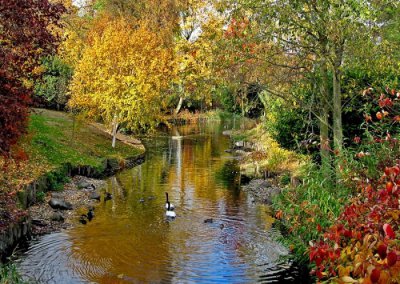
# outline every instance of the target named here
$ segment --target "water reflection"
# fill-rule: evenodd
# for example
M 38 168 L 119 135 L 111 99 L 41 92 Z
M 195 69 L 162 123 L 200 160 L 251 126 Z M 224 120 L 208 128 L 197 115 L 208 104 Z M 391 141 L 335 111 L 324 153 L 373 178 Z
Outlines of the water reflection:
M 61 233 L 48 235 L 32 243 L 28 251 L 21 256 L 18 266 L 25 278 L 44 283 L 213 283 L 251 283 L 256 281 L 284 279 L 298 283 L 298 279 L 294 281 L 295 274 L 280 273 L 284 269 L 277 264 L 279 256 L 286 253 L 285 249 L 271 240 L 271 219 L 265 206 L 255 205 L 239 189 L 235 163 L 232 157 L 223 151 L 229 147 L 229 139 L 221 135 L 223 125 L 207 124 L 196 124 L 173 129 L 170 136 L 144 139 L 148 150 L 146 163 L 107 179 L 107 191 L 112 193 L 114 199 L 100 204 L 95 210 L 96 215 L 92 222 Z M 165 219 L 165 192 L 169 192 L 171 201 L 176 207 L 177 218 L 171 222 Z M 213 218 L 213 223 L 203 223 L 206 218 Z

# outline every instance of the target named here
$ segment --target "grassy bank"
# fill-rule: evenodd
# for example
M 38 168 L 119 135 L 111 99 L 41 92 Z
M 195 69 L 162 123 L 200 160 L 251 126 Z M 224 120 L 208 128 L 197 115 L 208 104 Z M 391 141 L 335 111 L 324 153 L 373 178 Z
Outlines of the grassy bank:
M 17 162 L 9 162 L 5 171 L 0 172 L 0 184 L 3 191 L 13 191 L 21 189 L 24 185 L 47 173 L 51 172 L 63 167 L 67 164 L 73 167 L 86 166 L 101 170 L 104 165 L 104 159 L 114 158 L 119 161 L 139 154 L 143 152 L 142 148 L 118 142 L 114 150 L 111 146 L 111 139 L 109 135 L 83 121 L 74 120 L 72 117 L 65 113 L 41 109 L 37 109 L 32 111 L 30 118 L 29 132 L 22 140 L 19 146 L 20 148 L 19 153 L 21 161 Z M 4 159 L 0 163 L 4 166 Z
M 0 267 L 0 284 L 24 284 L 27 283 L 23 281 L 21 277 L 18 273 L 14 265 L 10 264 L 7 265 L 1 266 Z
M 299 168 L 307 162 L 307 157 L 303 155 L 282 148 L 269 134 L 264 128 L 262 124 L 260 124 L 255 127 L 246 131 L 234 131 L 232 134 L 232 139 L 236 142 L 242 141 L 247 143 L 245 149 L 248 145 L 253 150 L 248 154 L 244 156 L 241 162 L 241 172 L 251 177 L 263 176 L 264 171 L 279 177 L 285 177 L 291 175 L 296 175 Z

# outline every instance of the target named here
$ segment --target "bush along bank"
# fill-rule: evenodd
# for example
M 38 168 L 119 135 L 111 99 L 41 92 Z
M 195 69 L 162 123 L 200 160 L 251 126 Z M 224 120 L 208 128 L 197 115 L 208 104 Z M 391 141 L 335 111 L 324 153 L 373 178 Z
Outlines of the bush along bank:
M 289 180 L 297 174 L 298 169 L 308 161 L 307 157 L 289 150 L 283 149 L 269 134 L 261 123 L 252 129 L 245 131 L 230 131 L 225 133 L 230 135 L 233 142 L 232 153 L 240 156 L 240 166 L 241 174 L 251 178 L 273 178 L 274 183 L 279 183 L 281 178 L 289 176 Z
M 350 145 L 337 156 L 334 162 L 337 166 L 332 172 L 335 178 L 327 179 L 317 165 L 310 165 L 303 169 L 302 184 L 297 187 L 286 188 L 274 201 L 273 206 L 276 211 L 276 216 L 287 229 L 288 234 L 285 242 L 291 249 L 296 259 L 310 264 L 310 270 L 318 282 L 333 283 L 400 283 L 400 137 L 400 93 L 396 90 L 387 90 L 379 93 L 370 88 L 364 92 L 365 99 L 370 102 L 366 105 L 363 125 L 364 135 L 354 138 Z
M 58 191 L 63 189 L 63 185 L 76 175 L 98 178 L 111 175 L 124 168 L 131 167 L 143 161 L 144 157 L 144 147 L 139 141 L 127 137 L 123 142 L 117 143 L 116 149 L 111 147 L 111 139 L 108 133 L 98 127 L 82 123 L 62 112 L 37 109 L 31 114 L 29 132 L 15 152 L 19 157 L 15 160 L 0 160 L 0 166 L 4 169 L 0 173 L 0 209 L 0 255 L 2 259 L 9 254 L 17 242 L 22 238 L 30 237 L 31 229 L 31 219 L 25 208 L 46 199 L 47 191 Z

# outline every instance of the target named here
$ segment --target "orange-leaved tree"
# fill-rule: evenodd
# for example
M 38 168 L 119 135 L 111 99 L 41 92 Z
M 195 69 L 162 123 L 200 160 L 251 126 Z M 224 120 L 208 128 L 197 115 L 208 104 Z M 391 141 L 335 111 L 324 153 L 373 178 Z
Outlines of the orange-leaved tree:
M 125 19 L 116 19 L 110 21 L 105 29 L 100 32 L 93 30 L 92 40 L 84 49 L 81 59 L 77 64 L 70 88 L 71 94 L 70 107 L 85 111 L 89 117 L 100 118 L 106 123 L 112 124 L 113 141 L 111 146 L 115 147 L 115 137 L 121 124 L 133 129 L 147 128 L 154 126 L 156 122 L 160 120 L 160 113 L 163 90 L 167 88 L 174 69 L 171 50 L 164 46 L 160 36 L 146 28 L 146 24 L 142 22 L 133 28 Z

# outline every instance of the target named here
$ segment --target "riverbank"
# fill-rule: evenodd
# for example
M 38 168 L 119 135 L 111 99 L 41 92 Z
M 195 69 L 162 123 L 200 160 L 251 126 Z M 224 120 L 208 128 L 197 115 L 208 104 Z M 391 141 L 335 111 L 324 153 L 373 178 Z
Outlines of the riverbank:
M 77 190 L 77 181 L 71 178 L 77 175 L 81 175 L 91 178 L 98 178 L 111 175 L 122 169 L 133 166 L 144 159 L 144 148 L 140 141 L 129 137 L 119 136 L 120 141 L 115 148 L 111 148 L 111 136 L 98 125 L 91 125 L 72 117 L 65 113 L 41 109 L 34 109 L 31 114 L 28 134 L 23 138 L 16 152 L 19 157 L 18 162 L 0 160 L 0 167 L 7 167 L 0 174 L 1 195 L 0 234 L 0 255 L 3 260 L 20 238 L 28 237 L 33 231 L 38 233 L 54 230 L 66 226 L 70 223 L 68 216 L 64 217 L 64 225 L 56 226 L 53 222 L 48 222 L 53 216 L 44 217 L 44 211 L 39 209 L 35 212 L 31 206 L 40 203 L 49 208 L 46 202 L 51 196 L 48 192 L 57 192 L 59 198 L 67 202 L 70 197 L 79 200 L 73 208 L 79 207 L 83 204 L 90 206 L 90 202 L 85 202 L 84 190 Z M 42 230 L 32 229 L 31 224 L 32 220 L 39 220 L 32 226 L 48 227 Z M 21 230 L 9 229 L 16 224 L 25 224 Z M 87 180 L 92 184 L 97 184 L 96 180 Z M 49 226 L 43 226 L 40 220 L 41 220 Z M 76 197 L 72 192 L 79 193 Z M 68 190 L 63 192 L 62 188 Z
M 271 204 L 273 197 L 277 195 L 281 190 L 281 188 L 291 184 L 296 186 L 299 182 L 298 177 L 300 168 L 309 160 L 306 156 L 281 148 L 278 143 L 271 138 L 261 125 L 248 130 L 225 130 L 223 134 L 230 137 L 232 142 L 230 149 L 226 150 L 234 155 L 239 157 L 239 165 L 242 180 L 251 181 L 242 188 L 253 196 L 254 199 L 262 203 Z
M 275 165 L 275 169 L 272 173 L 281 190 L 272 201 L 272 207 L 278 220 L 277 225 L 286 234 L 280 241 L 291 250 L 293 259 L 298 263 L 307 265 L 312 275 L 316 277 L 313 281 L 323 280 L 327 282 L 354 282 L 370 281 L 376 283 L 399 283 L 399 229 L 398 206 L 400 178 L 400 151 L 398 134 L 392 136 L 388 134 L 384 139 L 369 136 L 352 147 L 345 148 L 335 161 L 339 165 L 340 175 L 332 171 L 329 179 L 319 165 L 306 160 L 296 171 L 280 171 L 287 162 L 285 152 L 279 157 L 274 158 L 273 149 L 257 153 L 262 136 L 255 140 L 247 133 L 237 133 L 234 152 L 242 155 L 242 173 L 248 172 L 252 178 L 264 174 L 271 174 L 265 165 Z M 262 199 L 269 187 L 261 180 L 251 180 L 249 193 L 254 199 L 260 194 L 262 203 L 268 203 Z
M 64 184 L 64 189 L 61 191 L 48 192 L 43 201 L 35 203 L 27 209 L 29 215 L 32 221 L 32 235 L 40 235 L 59 231 L 62 229 L 67 229 L 77 225 L 82 218 L 82 216 L 87 214 L 89 210 L 95 210 L 95 208 L 100 202 L 100 200 L 105 201 L 105 196 L 104 189 L 106 184 L 104 180 L 95 179 L 82 176 L 74 176 L 69 183 Z M 55 201 L 62 204 L 71 205 L 72 210 L 67 210 L 55 209 L 48 204 Z

